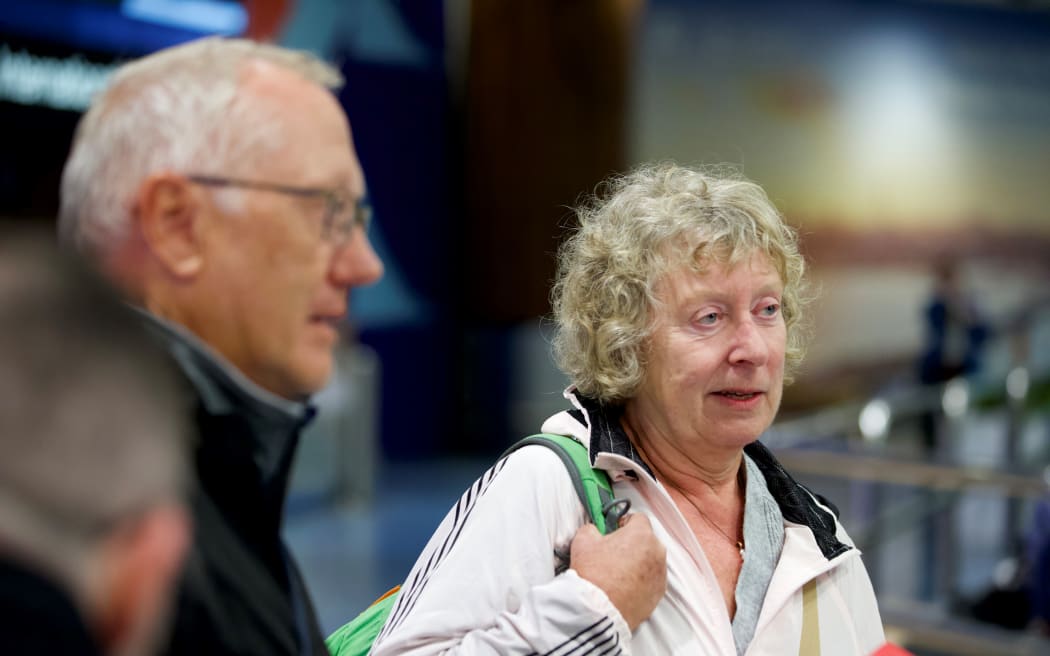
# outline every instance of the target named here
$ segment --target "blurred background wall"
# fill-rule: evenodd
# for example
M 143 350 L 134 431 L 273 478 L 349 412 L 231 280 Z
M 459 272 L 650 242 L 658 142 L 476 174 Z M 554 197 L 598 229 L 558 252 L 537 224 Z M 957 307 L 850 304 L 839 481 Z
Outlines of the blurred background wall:
M 423 458 L 445 452 L 495 452 L 560 403 L 561 377 L 549 367 L 542 324 L 558 241 L 572 221 L 570 208 L 604 177 L 642 161 L 671 158 L 687 163 L 732 164 L 765 187 L 801 235 L 821 295 L 814 312 L 814 341 L 802 378 L 785 399 L 786 410 L 869 391 L 888 376 L 910 374 L 924 340 L 921 313 L 936 261 L 958 258 L 963 282 L 992 320 L 1005 323 L 1034 303 L 1050 278 L 1050 184 L 1050 9 L 1037 2 L 699 2 L 668 0 L 549 0 L 525 3 L 293 0 L 8 0 L 0 11 L 0 216 L 53 221 L 60 169 L 80 110 L 113 64 L 206 33 L 246 34 L 316 51 L 338 63 L 349 81 L 343 95 L 378 216 L 374 237 L 389 266 L 387 279 L 355 296 L 353 333 L 377 351 L 382 361 L 380 441 L 389 458 Z M 1046 350 L 1036 349 L 1037 366 L 1046 369 Z M 1006 367 L 997 353 L 991 366 Z
M 53 223 L 61 168 L 80 110 L 118 62 L 204 34 L 246 35 L 314 51 L 338 64 L 348 80 L 340 98 L 349 116 L 377 218 L 371 235 L 388 268 L 382 283 L 354 294 L 338 376 L 318 400 L 328 411 L 300 456 L 299 499 L 406 500 L 384 484 L 383 471 L 412 471 L 446 491 L 408 515 L 418 532 L 389 552 L 409 561 L 460 486 L 482 470 L 460 464 L 444 470 L 403 469 L 455 457 L 486 461 L 562 406 L 563 377 L 550 362 L 546 316 L 556 247 L 572 221 L 571 207 L 607 176 L 643 161 L 672 158 L 690 164 L 730 164 L 763 186 L 799 232 L 820 294 L 813 308 L 813 347 L 769 440 L 806 481 L 832 492 L 864 548 L 881 597 L 917 601 L 973 615 L 973 603 L 994 584 L 996 567 L 1021 555 L 1050 460 L 1050 183 L 1050 3 L 1032 0 L 838 0 L 709 2 L 680 0 L 242 0 L 5 0 L 0 12 L 0 218 Z M 952 387 L 918 385 L 921 360 L 933 337 L 925 312 L 936 289 L 936 271 L 948 264 L 987 332 L 974 366 Z M 372 505 L 378 523 L 354 531 L 374 536 L 397 515 Z M 326 534 L 345 548 L 327 566 L 345 568 L 346 545 Z M 359 590 L 362 598 L 385 589 L 383 580 Z M 993 485 L 974 490 L 973 467 Z M 382 570 L 388 579 L 409 566 L 399 561 Z M 965 533 L 972 517 L 985 533 Z
M 985 311 L 1000 320 L 1029 306 L 1050 279 L 1050 188 L 1045 184 L 1050 157 L 1050 35 L 1047 15 L 1029 3 L 839 2 L 709 4 L 667 1 L 650 3 L 637 59 L 630 138 L 632 159 L 674 158 L 689 161 L 739 163 L 747 175 L 761 182 L 802 235 L 814 276 L 823 289 L 816 316 L 816 336 L 807 365 L 808 383 L 863 372 L 883 374 L 905 369 L 922 347 L 922 324 L 917 318 L 937 260 L 953 257 L 962 261 L 963 276 Z M 855 393 L 852 383 L 836 393 Z

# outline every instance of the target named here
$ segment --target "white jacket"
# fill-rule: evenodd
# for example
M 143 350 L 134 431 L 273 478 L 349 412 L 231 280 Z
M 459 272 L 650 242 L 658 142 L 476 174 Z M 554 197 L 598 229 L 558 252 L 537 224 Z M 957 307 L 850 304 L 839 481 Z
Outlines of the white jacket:
M 632 633 L 604 593 L 570 569 L 555 577 L 555 549 L 564 550 L 587 517 L 562 463 L 548 448 L 525 447 L 500 460 L 469 489 L 441 523 L 406 580 L 399 599 L 371 653 L 376 656 L 450 654 L 474 655 L 537 654 L 564 656 L 590 654 L 687 655 L 737 655 L 730 620 L 716 577 L 687 523 L 663 487 L 637 462 L 616 423 L 595 415 L 603 410 L 569 395 L 577 410 L 558 414 L 544 422 L 543 432 L 572 435 L 589 447 L 593 464 L 611 474 L 615 497 L 631 499 L 633 512 L 647 513 L 658 538 L 667 546 L 667 592 L 651 616 Z M 746 656 L 784 655 L 867 656 L 885 641 L 872 587 L 859 555 L 839 523 L 768 456 L 767 485 L 786 514 L 817 513 L 816 527 L 786 520 L 783 546 Z M 820 534 L 831 559 L 817 545 Z

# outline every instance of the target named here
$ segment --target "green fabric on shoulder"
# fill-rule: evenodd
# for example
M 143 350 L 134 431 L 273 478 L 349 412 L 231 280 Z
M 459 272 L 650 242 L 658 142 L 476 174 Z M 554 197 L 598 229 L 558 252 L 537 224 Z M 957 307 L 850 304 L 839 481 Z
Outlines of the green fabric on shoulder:
M 591 467 L 588 451 L 581 443 L 570 437 L 550 434 L 538 434 L 523 439 L 513 445 L 502 455 L 501 459 L 520 448 L 530 445 L 540 445 L 551 449 L 558 455 L 572 479 L 574 488 L 590 519 L 603 534 L 615 529 L 618 517 L 627 507 L 621 507 L 618 513 L 613 500 L 611 483 L 605 472 Z M 383 595 L 355 618 L 332 633 L 325 641 L 331 656 L 367 656 L 375 640 L 381 631 L 399 596 L 398 586 Z M 612 510 L 615 514 L 607 515 Z

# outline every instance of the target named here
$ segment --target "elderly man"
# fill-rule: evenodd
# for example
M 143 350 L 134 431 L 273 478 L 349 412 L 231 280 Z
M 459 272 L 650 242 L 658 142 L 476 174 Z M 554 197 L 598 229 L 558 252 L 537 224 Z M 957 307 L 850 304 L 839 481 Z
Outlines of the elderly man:
M 90 256 L 160 333 L 197 393 L 194 413 L 199 435 L 194 457 L 200 486 L 193 500 L 197 535 L 181 590 L 171 652 L 181 654 L 325 654 L 323 640 L 304 583 L 281 538 L 282 509 L 298 434 L 314 412 L 306 400 L 328 380 L 350 289 L 377 281 L 383 268 L 368 241 L 364 180 L 343 110 L 331 91 L 342 83 L 337 71 L 307 54 L 247 41 L 211 38 L 156 53 L 120 68 L 80 122 L 63 176 L 60 229 L 65 240 Z
M 187 472 L 188 425 L 182 407 L 182 391 L 173 367 L 126 308 L 58 257 L 50 240 L 41 234 L 31 238 L 5 230 L 0 235 L 0 618 L 0 652 L 6 656 L 30 655 L 151 654 L 166 624 L 175 583 L 189 539 L 190 522 L 181 499 Z

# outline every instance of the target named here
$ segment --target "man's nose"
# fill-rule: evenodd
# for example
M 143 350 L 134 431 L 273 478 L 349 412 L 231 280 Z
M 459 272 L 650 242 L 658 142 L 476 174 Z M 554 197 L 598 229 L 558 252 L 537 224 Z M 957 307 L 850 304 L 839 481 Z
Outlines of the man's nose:
M 353 287 L 369 285 L 377 281 L 382 277 L 384 270 L 383 263 L 374 249 L 366 233 L 358 227 L 346 242 L 336 247 L 332 257 L 330 276 L 333 283 L 342 287 Z

